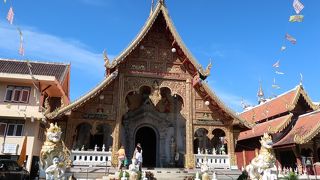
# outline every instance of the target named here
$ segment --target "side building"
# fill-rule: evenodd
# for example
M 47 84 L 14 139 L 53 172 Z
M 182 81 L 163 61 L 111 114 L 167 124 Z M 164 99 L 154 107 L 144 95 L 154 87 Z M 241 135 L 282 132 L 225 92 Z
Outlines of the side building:
M 320 137 L 319 133 L 320 125 L 320 112 L 317 104 L 313 103 L 301 84 L 294 88 L 278 96 L 271 99 L 264 99 L 261 87 L 258 93 L 259 99 L 259 105 L 252 107 L 246 107 L 248 108 L 239 115 L 249 122 L 255 124 L 252 129 L 241 132 L 237 141 L 236 152 L 239 168 L 248 165 L 258 152 L 260 145 L 259 141 L 261 136 L 266 132 L 272 135 L 274 144 L 273 146 L 276 155 L 278 167 L 296 168 L 299 167 L 305 168 L 306 166 L 318 161 L 320 157 Z
M 18 159 L 22 149 L 22 145 L 26 136 L 27 145 L 26 152 L 27 157 L 26 164 L 26 168 L 32 173 L 36 173 L 38 169 L 36 169 L 39 158 L 41 147 L 45 139 L 46 117 L 45 119 L 44 113 L 48 113 L 56 107 L 69 104 L 69 90 L 70 68 L 69 64 L 38 62 L 33 62 L 18 60 L 0 59 L 0 141 L 1 147 L 0 154 L 0 158 L 13 159 Z

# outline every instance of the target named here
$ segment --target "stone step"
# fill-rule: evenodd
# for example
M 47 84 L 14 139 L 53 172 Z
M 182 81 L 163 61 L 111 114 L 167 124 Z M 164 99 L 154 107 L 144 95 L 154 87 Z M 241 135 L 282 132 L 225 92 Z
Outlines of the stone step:
M 92 168 L 82 167 L 72 167 L 68 172 L 68 174 L 73 174 L 74 177 L 78 179 L 102 179 L 104 180 L 103 177 L 112 176 L 114 177 L 116 170 L 115 168 L 96 167 Z M 185 179 L 186 177 L 190 177 L 195 176 L 196 172 L 201 170 L 197 169 L 192 169 L 188 170 L 181 168 L 160 168 L 148 169 L 144 168 L 141 170 L 145 171 L 149 171 L 152 172 L 157 179 L 157 180 L 180 179 Z M 241 173 L 241 171 L 237 170 L 230 170 L 218 169 L 220 170 L 215 170 L 216 172 L 217 178 L 220 180 L 224 180 L 237 179 Z M 209 173 L 211 179 L 213 173 Z

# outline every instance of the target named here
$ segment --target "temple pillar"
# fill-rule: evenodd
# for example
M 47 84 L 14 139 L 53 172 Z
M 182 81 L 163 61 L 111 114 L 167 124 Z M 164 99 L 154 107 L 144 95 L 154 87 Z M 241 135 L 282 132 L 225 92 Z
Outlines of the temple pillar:
M 122 117 L 124 101 L 124 93 L 123 95 L 124 87 L 124 79 L 122 74 L 119 74 L 118 89 L 119 89 L 118 94 L 118 107 L 116 113 L 116 122 L 114 126 L 112 135 L 113 139 L 112 154 L 112 164 L 113 166 L 117 166 L 118 164 L 118 158 L 116 154 L 116 153 L 120 147 L 120 137 L 121 131 L 120 133 L 121 127 Z
M 192 98 L 192 84 L 190 79 L 187 79 L 186 82 L 186 111 L 186 147 L 185 164 L 185 168 L 194 168 L 195 166 L 193 148 L 193 114 L 192 103 L 193 105 Z
M 228 145 L 227 143 L 228 149 L 228 153 L 230 157 L 230 162 L 231 166 L 237 165 L 236 164 L 235 151 L 234 138 L 233 133 L 233 129 L 231 125 L 228 129 L 228 137 L 227 141 L 228 139 Z

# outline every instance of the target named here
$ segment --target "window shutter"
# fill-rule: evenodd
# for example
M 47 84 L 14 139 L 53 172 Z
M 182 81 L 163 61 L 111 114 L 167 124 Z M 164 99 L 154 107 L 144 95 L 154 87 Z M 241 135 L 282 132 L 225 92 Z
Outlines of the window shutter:
M 7 124 L 5 123 L 0 123 L 0 136 L 4 136 L 5 135 L 6 127 Z
M 27 103 L 29 98 L 29 90 L 22 90 L 21 102 Z
M 5 99 L 5 101 L 11 101 L 12 100 L 13 90 L 14 89 L 8 88 L 7 89 Z
M 19 102 L 20 101 L 21 91 L 22 90 L 15 89 L 13 92 L 13 101 L 15 102 Z

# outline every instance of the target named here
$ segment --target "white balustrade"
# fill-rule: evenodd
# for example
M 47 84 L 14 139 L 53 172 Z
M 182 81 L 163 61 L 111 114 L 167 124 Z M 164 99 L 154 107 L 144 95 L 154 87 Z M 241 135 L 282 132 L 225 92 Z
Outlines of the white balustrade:
M 97 166 L 111 166 L 111 162 L 112 152 L 108 151 L 109 152 L 99 151 L 86 151 L 72 150 L 71 152 L 71 156 L 72 164 L 75 166 L 90 166 L 88 165 Z
M 216 154 L 218 155 L 208 154 L 195 154 L 195 164 L 198 169 L 205 160 L 206 160 L 209 167 L 211 168 L 220 169 L 218 168 L 225 169 L 230 169 L 230 159 L 229 155 L 222 155 Z

